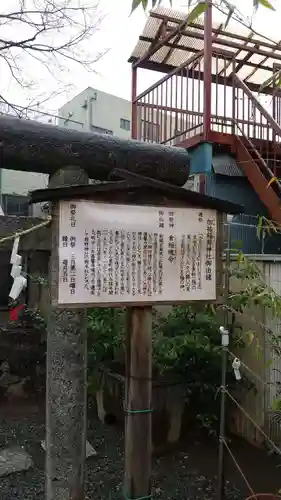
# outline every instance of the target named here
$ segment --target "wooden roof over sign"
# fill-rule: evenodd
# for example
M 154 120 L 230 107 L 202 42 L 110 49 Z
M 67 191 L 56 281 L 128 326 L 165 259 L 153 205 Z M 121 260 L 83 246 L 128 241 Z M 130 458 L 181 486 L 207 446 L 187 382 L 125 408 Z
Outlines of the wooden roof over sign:
M 77 199 L 91 199 L 103 202 L 109 201 L 114 202 L 114 195 L 119 194 L 123 197 L 125 203 L 141 204 L 142 199 L 144 204 L 153 204 L 153 200 L 157 200 L 156 195 L 160 195 L 160 197 L 168 202 L 170 200 L 183 202 L 188 206 L 199 208 L 212 209 L 220 213 L 235 214 L 241 213 L 244 211 L 242 206 L 228 201 L 215 198 L 161 181 L 151 178 L 136 174 L 130 173 L 124 170 L 116 169 L 114 175 L 125 180 L 89 185 L 66 186 L 59 188 L 51 188 L 38 190 L 31 192 L 30 203 L 36 203 L 46 201 L 53 201 Z

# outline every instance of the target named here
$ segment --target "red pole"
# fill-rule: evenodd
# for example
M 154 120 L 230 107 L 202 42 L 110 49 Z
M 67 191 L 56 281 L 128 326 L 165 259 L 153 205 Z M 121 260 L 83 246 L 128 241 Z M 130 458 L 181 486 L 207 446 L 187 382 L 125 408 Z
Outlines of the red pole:
M 204 19 L 204 105 L 203 122 L 204 140 L 208 140 L 211 127 L 211 100 L 212 68 L 212 4 L 210 0 L 206 0 L 208 6 L 205 12 Z
M 137 129 L 137 105 L 136 101 L 137 93 L 137 68 L 132 66 L 132 115 L 131 119 L 132 123 L 131 128 L 131 135 L 132 139 L 137 139 L 138 132 Z

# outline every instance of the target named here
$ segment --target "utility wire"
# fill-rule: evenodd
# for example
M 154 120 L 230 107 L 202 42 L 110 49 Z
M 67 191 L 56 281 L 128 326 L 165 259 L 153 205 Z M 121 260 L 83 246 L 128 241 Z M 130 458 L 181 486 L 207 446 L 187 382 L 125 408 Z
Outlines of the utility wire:
M 276 452 L 279 455 L 281 455 L 281 449 L 276 446 L 276 445 L 263 430 L 253 419 L 244 409 L 240 404 L 229 392 L 225 387 L 221 387 L 221 390 L 225 392 L 229 397 L 241 411 L 250 421 L 254 426 L 259 431 L 272 447 Z
M 257 497 L 253 490 L 244 473 L 233 453 L 227 443 L 225 439 L 221 438 L 220 439 L 223 443 L 232 459 L 237 469 L 240 473 L 247 486 L 253 497 L 257 500 Z

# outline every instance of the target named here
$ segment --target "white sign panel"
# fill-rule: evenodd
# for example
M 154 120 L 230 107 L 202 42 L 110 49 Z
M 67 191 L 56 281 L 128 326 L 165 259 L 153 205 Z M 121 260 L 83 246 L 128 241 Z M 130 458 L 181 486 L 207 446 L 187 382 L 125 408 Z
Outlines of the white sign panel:
M 59 305 L 84 304 L 97 304 L 102 305 L 180 302 L 194 300 L 216 300 L 216 211 L 196 208 L 173 208 L 146 206 L 103 204 L 90 201 L 78 201 L 68 202 L 64 201 L 60 203 L 59 250 L 59 282 L 58 301 Z

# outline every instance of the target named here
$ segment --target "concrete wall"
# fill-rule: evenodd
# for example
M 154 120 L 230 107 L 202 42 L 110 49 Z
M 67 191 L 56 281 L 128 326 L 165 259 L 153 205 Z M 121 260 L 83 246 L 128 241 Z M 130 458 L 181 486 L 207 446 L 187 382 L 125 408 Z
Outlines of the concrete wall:
M 125 119 L 131 123 L 131 102 L 95 89 L 89 87 L 60 108 L 59 115 L 67 119 L 65 121 L 61 120 L 60 125 L 69 128 L 76 128 L 75 124 L 70 124 L 67 120 L 69 118 L 78 122 L 81 122 L 81 126 L 77 124 L 77 129 L 89 130 L 99 132 L 94 127 L 106 130 L 119 137 L 127 139 L 131 137 L 131 125 L 129 130 L 124 130 L 120 125 L 120 120 Z

